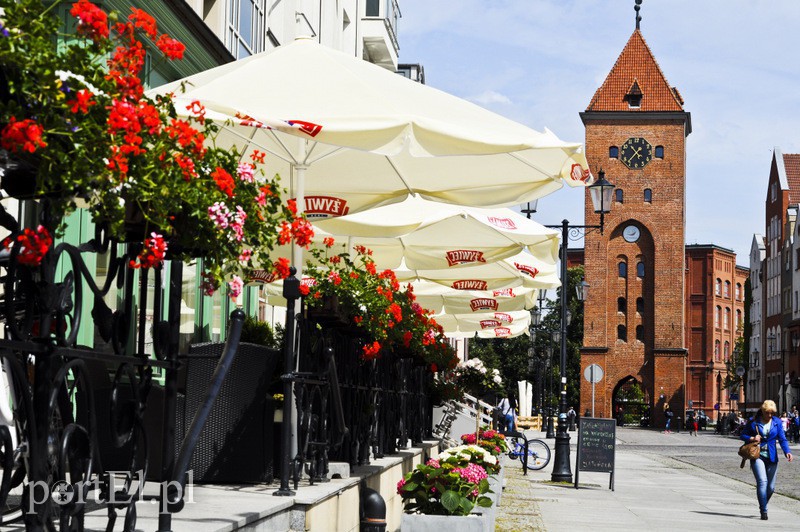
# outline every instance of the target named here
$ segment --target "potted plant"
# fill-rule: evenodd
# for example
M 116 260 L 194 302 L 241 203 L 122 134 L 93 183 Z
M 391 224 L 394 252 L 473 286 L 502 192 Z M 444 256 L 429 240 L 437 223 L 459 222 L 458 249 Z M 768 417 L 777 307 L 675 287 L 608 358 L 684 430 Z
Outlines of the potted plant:
M 268 253 L 275 244 L 293 241 L 306 246 L 313 233 L 309 224 L 289 203 L 282 203 L 278 177 L 267 177 L 263 169 L 264 153 L 254 152 L 247 158 L 235 150 L 216 149 L 213 142 L 220 126 L 205 117 L 205 109 L 197 101 L 191 104 L 192 119 L 178 119 L 170 96 L 147 97 L 141 80 L 148 51 L 155 60 L 174 61 L 183 58 L 184 45 L 159 31 L 154 17 L 135 7 L 127 17 L 111 16 L 88 0 L 77 0 L 69 10 L 76 23 L 77 39 L 58 43 L 59 19 L 53 14 L 58 1 L 46 5 L 40 0 L 0 0 L 2 15 L 0 30 L 0 146 L 2 150 L 2 187 L 7 193 L 42 199 L 50 218 L 33 232 L 42 243 L 64 231 L 63 217 L 83 205 L 115 241 L 137 241 L 141 250 L 129 263 L 132 268 L 156 267 L 166 258 L 203 257 L 203 289 L 210 294 L 228 280 L 233 297 L 241 291 L 242 281 L 257 265 L 261 269 L 274 267 Z M 288 260 L 274 264 L 278 275 L 288 276 Z M 16 236 L 5 243 L 22 247 Z M 36 247 L 41 256 L 48 252 L 45 246 Z

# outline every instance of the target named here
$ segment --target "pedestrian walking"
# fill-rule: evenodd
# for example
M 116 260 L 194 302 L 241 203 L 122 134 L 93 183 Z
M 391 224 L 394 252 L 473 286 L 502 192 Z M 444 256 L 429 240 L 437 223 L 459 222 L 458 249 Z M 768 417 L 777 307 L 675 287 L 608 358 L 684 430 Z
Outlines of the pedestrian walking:
M 693 411 L 688 411 L 686 419 L 686 427 L 688 431 L 690 436 L 692 435 L 697 436 L 697 422 Z
M 757 496 L 762 520 L 768 520 L 768 502 L 775 490 L 777 468 L 778 464 L 777 444 L 779 443 L 786 457 L 790 463 L 793 459 L 781 420 L 776 416 L 777 408 L 773 400 L 766 400 L 754 417 L 747 422 L 740 436 L 744 442 L 759 442 L 761 450 L 760 457 L 751 461 L 751 466 L 756 482 Z
M 665 425 L 665 429 L 664 433 L 673 433 L 670 429 L 671 425 L 671 421 L 674 415 L 671 409 L 671 407 L 667 404 L 665 408 L 664 413 L 666 421 Z
M 567 413 L 568 427 L 568 431 L 576 431 L 576 423 L 577 413 L 571 405 Z
M 501 427 L 501 432 L 516 432 L 515 401 L 513 397 L 504 397 L 497 406 L 500 412 L 499 419 Z
M 797 405 L 793 405 L 791 410 L 789 414 L 789 418 L 790 426 L 789 436 L 792 442 L 796 444 L 800 438 L 800 413 L 798 409 Z

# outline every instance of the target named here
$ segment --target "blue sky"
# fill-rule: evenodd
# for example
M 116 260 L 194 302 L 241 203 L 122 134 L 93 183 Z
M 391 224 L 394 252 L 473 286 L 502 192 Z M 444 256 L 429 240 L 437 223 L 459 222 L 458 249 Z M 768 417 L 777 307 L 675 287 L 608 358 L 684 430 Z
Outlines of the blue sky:
M 738 264 L 747 266 L 753 233 L 764 233 L 764 201 L 773 147 L 779 147 L 785 153 L 800 153 L 800 0 L 643 0 L 641 30 L 670 84 L 679 89 L 692 116 L 693 133 L 687 139 L 687 214 L 686 243 L 714 244 L 735 250 Z M 401 0 L 399 29 L 400 61 L 424 65 L 427 84 L 464 98 L 541 131 L 546 126 L 564 140 L 584 142 L 584 130 L 579 115 L 609 72 L 635 27 L 634 0 Z M 565 218 L 576 224 L 583 224 L 583 196 L 578 190 L 565 188 L 540 200 L 536 220 L 551 225 Z

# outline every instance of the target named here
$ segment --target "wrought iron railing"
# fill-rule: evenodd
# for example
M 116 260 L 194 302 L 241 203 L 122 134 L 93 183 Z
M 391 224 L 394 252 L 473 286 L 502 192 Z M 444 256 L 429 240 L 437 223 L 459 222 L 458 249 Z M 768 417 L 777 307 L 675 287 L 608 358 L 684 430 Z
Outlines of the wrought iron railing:
M 6 335 L 0 342 L 0 355 L 6 380 L 12 419 L 0 426 L 0 508 L 4 509 L 3 523 L 21 517 L 27 530 L 82 530 L 87 503 L 107 509 L 109 531 L 123 512 L 126 531 L 136 526 L 136 502 L 141 499 L 147 478 L 161 480 L 159 530 L 171 530 L 172 513 L 181 510 L 187 465 L 201 429 L 237 348 L 244 315 L 239 309 L 232 314 L 228 342 L 202 403 L 176 453 L 175 429 L 182 263 L 174 260 L 170 267 L 168 313 L 163 316 L 163 279 L 161 270 L 139 270 L 138 301 L 134 307 L 135 275 L 126 265 L 140 250 L 132 243 L 125 254 L 117 255 L 117 243 L 108 239 L 100 224 L 91 240 L 78 246 L 61 242 L 47 251 L 40 265 L 24 265 L 17 261 L 23 245 L 15 240 L 21 231 L 15 219 L 0 206 L 0 224 L 11 232 L 11 247 L 0 252 L 3 291 L 0 312 Z M 156 367 L 165 372 L 163 425 L 159 434 L 146 434 L 144 417 Z M 76 344 L 85 306 L 90 306 L 97 335 L 108 345 L 89 349 Z M 148 471 L 147 438 L 163 437 L 160 473 Z M 99 446 L 101 430 L 113 446 L 111 453 L 122 456 L 123 469 L 107 470 Z M 99 285 L 84 256 L 109 253 L 106 280 Z M 107 396 L 98 397 L 95 387 L 98 371 L 108 379 L 110 369 L 114 376 Z M 118 310 L 111 310 L 103 300 L 113 285 L 122 296 Z M 153 357 L 147 355 L 145 348 L 148 314 L 153 315 Z M 153 274 L 155 300 L 148 305 L 148 278 Z M 98 419 L 99 401 L 107 401 L 108 418 Z M 47 209 L 45 200 L 43 225 L 52 229 L 56 221 L 46 219 Z M 135 331 L 135 341 L 128 341 Z

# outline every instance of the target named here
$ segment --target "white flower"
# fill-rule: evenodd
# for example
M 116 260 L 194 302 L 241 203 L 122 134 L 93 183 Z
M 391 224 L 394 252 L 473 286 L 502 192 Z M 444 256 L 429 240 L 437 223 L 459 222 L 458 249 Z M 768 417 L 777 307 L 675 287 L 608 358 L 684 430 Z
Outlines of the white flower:
M 495 375 L 493 378 L 493 381 L 498 385 L 502 383 L 502 380 L 500 376 L 499 375 Z

